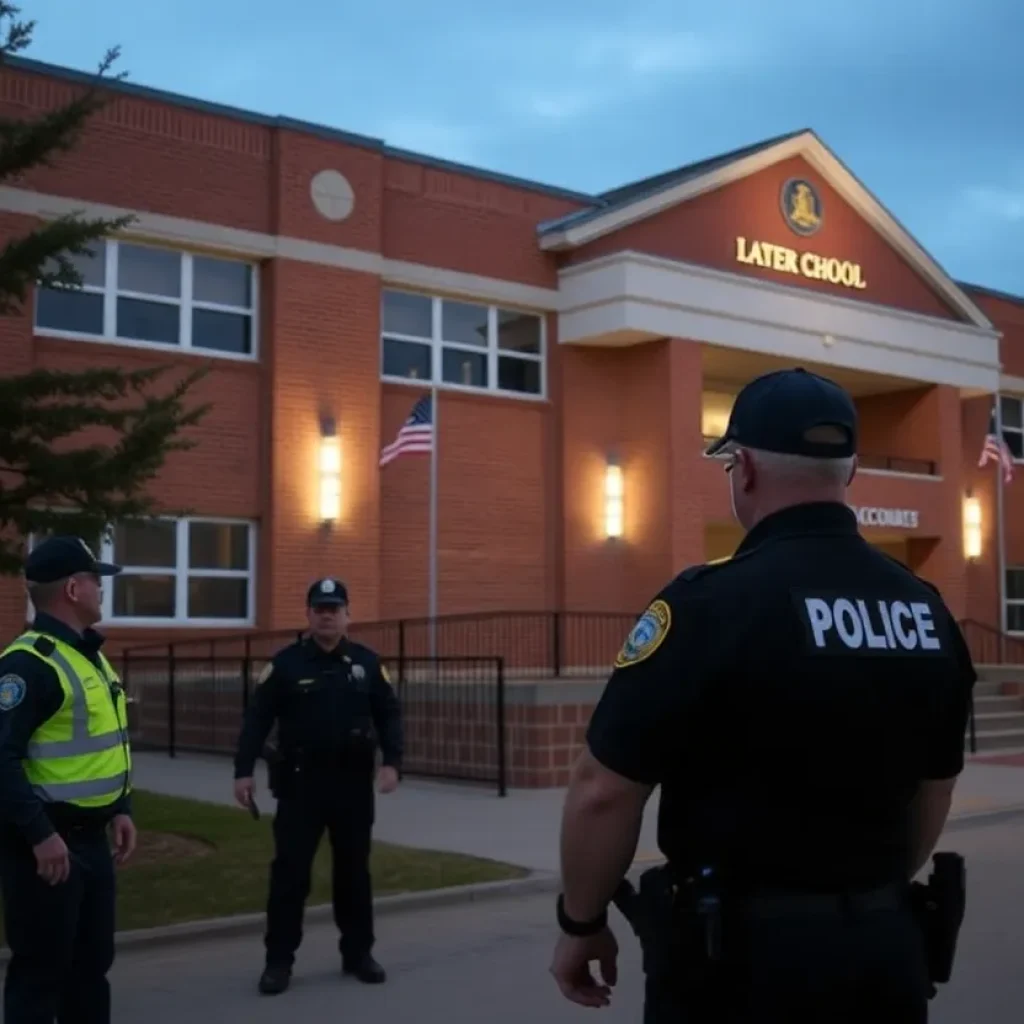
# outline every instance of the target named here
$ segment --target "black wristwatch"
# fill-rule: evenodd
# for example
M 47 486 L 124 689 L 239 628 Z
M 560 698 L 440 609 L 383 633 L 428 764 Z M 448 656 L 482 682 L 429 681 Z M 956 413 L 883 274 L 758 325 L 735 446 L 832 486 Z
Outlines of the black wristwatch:
M 603 910 L 597 918 L 586 922 L 575 921 L 566 914 L 564 907 L 564 894 L 559 894 L 556 905 L 557 918 L 560 929 L 568 935 L 575 937 L 587 937 L 597 934 L 607 926 L 607 910 Z

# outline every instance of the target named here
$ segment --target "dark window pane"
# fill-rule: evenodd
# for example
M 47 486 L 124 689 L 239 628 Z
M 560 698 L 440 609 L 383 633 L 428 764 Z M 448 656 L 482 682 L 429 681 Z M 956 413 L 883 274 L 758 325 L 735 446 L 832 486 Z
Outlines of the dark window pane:
M 243 524 L 228 524 L 205 522 L 191 522 L 189 526 L 189 566 L 193 569 L 245 570 L 249 568 L 249 528 Z
M 181 290 L 181 254 L 175 251 L 121 243 L 118 250 L 118 291 L 170 297 L 179 297 Z
M 1019 428 L 1024 427 L 1024 422 L 1022 422 L 1022 401 L 1016 397 L 1006 396 L 1001 397 L 1001 409 L 1002 427 Z
M 134 299 L 119 298 L 117 305 L 117 323 L 116 336 L 120 338 L 174 344 L 180 344 L 179 318 L 181 309 L 176 305 L 143 301 Z
M 74 290 L 54 290 L 42 288 L 37 290 L 36 324 L 37 328 L 81 333 L 100 336 L 104 334 L 104 299 L 102 295 Z
M 488 337 L 488 308 L 484 306 L 444 300 L 442 304 L 442 338 L 446 341 L 477 346 L 486 346 Z
M 1024 435 L 1020 431 L 1008 430 L 1003 431 L 1003 438 L 1015 459 L 1019 459 L 1024 458 Z
M 114 531 L 113 555 L 115 562 L 124 566 L 173 568 L 176 564 L 176 546 L 177 528 L 175 522 L 135 522 L 117 525 Z
M 428 339 L 432 338 L 432 298 L 422 295 L 393 291 L 383 291 L 382 296 L 382 333 L 406 335 Z
M 190 577 L 188 583 L 188 617 L 196 619 L 245 619 L 248 615 L 248 580 L 243 578 Z
M 445 382 L 467 386 L 487 387 L 487 358 L 486 354 L 453 349 L 444 349 L 442 357 L 442 378 Z
M 1013 632 L 1024 632 L 1024 604 L 1007 605 L 1007 630 Z
M 534 315 L 502 310 L 498 310 L 498 348 L 506 350 L 540 355 L 541 347 L 541 319 Z
M 82 277 L 81 285 L 102 288 L 105 282 L 106 254 L 106 243 L 100 239 L 89 247 L 89 254 L 66 254 Z M 45 270 L 50 273 L 55 273 L 59 269 L 56 262 L 52 259 L 45 262 Z
M 385 338 L 382 343 L 382 371 L 385 376 L 400 377 L 429 380 L 431 376 L 431 349 L 427 345 Z
M 539 361 L 500 356 L 498 362 L 498 387 L 503 390 L 534 394 L 541 394 L 541 365 Z
M 206 302 L 249 309 L 252 305 L 252 274 L 250 266 L 242 262 L 222 260 L 208 257 L 194 256 L 192 261 L 193 265 L 193 299 L 198 302 Z
M 1024 600 L 1024 569 L 1014 568 L 1006 570 L 1006 596 L 1007 600 Z
M 176 582 L 174 576 L 148 575 L 123 575 L 113 578 L 113 613 L 116 618 L 175 618 L 175 602 Z
M 194 309 L 192 316 L 192 347 L 241 354 L 252 354 L 252 319 L 250 315 L 228 313 L 203 309 Z

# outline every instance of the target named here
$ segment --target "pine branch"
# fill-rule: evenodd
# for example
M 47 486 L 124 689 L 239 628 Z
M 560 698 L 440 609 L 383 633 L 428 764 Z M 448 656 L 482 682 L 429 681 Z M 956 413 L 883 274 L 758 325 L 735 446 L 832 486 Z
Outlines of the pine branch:
M 188 405 L 190 390 L 207 373 L 207 367 L 166 380 L 169 366 L 133 371 L 101 368 L 82 371 L 38 370 L 15 377 L 0 377 L 0 576 L 21 572 L 25 536 L 57 529 L 93 538 L 121 521 L 158 514 L 183 515 L 189 511 L 159 508 L 147 490 L 171 452 L 189 450 L 197 442 L 188 432 L 206 415 L 209 405 Z M 127 226 L 134 218 L 91 218 L 70 214 L 40 225 L 21 238 L 7 238 L 0 253 L 0 316 L 21 314 L 34 286 L 80 289 L 84 281 L 73 258 L 94 254 L 95 243 Z M 0 181 L 20 178 L 33 168 L 46 166 L 75 147 L 90 119 L 110 101 L 110 94 L 93 84 L 79 90 L 66 105 L 29 120 L 0 119 Z M 20 6 L 0 0 L 0 64 L 28 47 L 36 22 L 20 20 Z M 98 77 L 104 80 L 120 53 L 115 47 L 101 61 Z

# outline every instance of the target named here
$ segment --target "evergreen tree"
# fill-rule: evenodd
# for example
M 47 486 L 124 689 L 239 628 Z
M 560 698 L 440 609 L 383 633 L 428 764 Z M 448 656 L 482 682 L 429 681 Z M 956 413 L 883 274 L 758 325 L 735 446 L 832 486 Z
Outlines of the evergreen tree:
M 20 572 L 27 536 L 34 533 L 71 532 L 94 538 L 118 522 L 162 512 L 181 515 L 185 510 L 158 509 L 146 489 L 172 451 L 190 448 L 195 443 L 180 433 L 200 420 L 208 407 L 186 404 L 187 393 L 206 370 L 174 373 L 171 367 L 161 366 L 138 371 L 100 368 L 78 372 L 36 369 L 24 374 L 0 376 L 0 575 Z M 78 289 L 83 281 L 72 257 L 91 255 L 90 245 L 127 227 L 132 219 L 89 219 L 73 214 L 42 223 L 25 236 L 7 239 L 0 252 L 0 316 L 23 316 L 35 286 Z M 67 105 L 21 121 L 0 116 L 0 182 L 12 184 L 32 168 L 51 164 L 57 156 L 72 149 L 90 118 L 109 102 L 109 93 L 96 85 L 85 87 Z M 19 6 L 0 0 L 0 67 L 30 44 L 36 22 L 22 20 Z M 99 68 L 99 79 L 107 78 L 120 53 L 116 48 L 108 52 Z

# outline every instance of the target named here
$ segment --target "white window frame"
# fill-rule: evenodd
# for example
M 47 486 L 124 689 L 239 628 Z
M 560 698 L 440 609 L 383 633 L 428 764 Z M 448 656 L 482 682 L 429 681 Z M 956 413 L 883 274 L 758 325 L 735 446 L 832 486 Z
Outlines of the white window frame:
M 407 288 L 383 285 L 381 291 L 381 314 L 379 362 L 381 380 L 416 387 L 432 384 L 439 389 L 472 394 L 489 394 L 530 401 L 547 401 L 547 321 L 544 313 L 510 304 L 497 304 L 469 297 L 437 296 Z M 411 295 L 431 300 L 431 338 L 385 331 L 383 321 L 384 295 L 389 292 Z M 486 346 L 477 346 L 443 340 L 442 334 L 442 310 L 444 301 L 480 306 L 487 310 L 488 337 Z M 383 370 L 385 339 L 421 345 L 430 351 L 430 379 L 388 375 Z M 498 311 L 535 316 L 539 322 L 540 352 L 536 354 L 498 348 Z M 487 386 L 468 385 L 445 381 L 442 375 L 442 353 L 447 349 L 485 355 L 487 359 Z M 501 388 L 498 384 L 498 364 L 501 356 L 539 365 L 540 390 L 536 393 Z
M 1013 461 L 1019 464 L 1024 462 L 1024 396 L 1009 394 L 1002 394 L 999 399 L 1000 403 L 1000 420 L 1003 438 L 1009 449 L 1009 443 L 1005 441 L 1008 434 L 1016 435 L 1020 439 L 1022 456 L 1014 456 Z M 1015 402 L 1021 414 L 1022 427 L 1009 427 L 1005 425 L 1002 409 L 1002 404 L 1007 402 Z
M 1007 625 L 1007 635 L 1018 636 L 1024 636 L 1024 630 L 1014 630 L 1009 628 L 1009 607 L 1024 607 L 1024 598 L 1016 599 L 1011 599 L 1007 597 L 1005 600 L 1005 621 Z M 1008 578 L 1011 573 L 1020 573 L 1024 574 L 1024 565 L 1017 566 L 1007 566 L 1005 570 L 1007 578 L 1004 582 L 1004 592 L 1009 593 L 1009 580 Z
M 122 241 L 127 245 L 151 248 L 174 253 L 180 257 L 180 293 L 177 297 L 118 290 L 118 264 L 119 241 L 108 238 L 100 241 L 105 245 L 104 286 L 82 285 L 81 292 L 103 295 L 103 334 L 63 330 L 38 326 L 38 296 L 43 289 L 37 284 L 33 304 L 33 332 L 38 337 L 78 340 L 163 352 L 181 352 L 235 361 L 254 362 L 259 360 L 260 265 L 256 262 L 218 253 L 194 252 L 125 237 Z M 251 306 L 247 308 L 193 300 L 194 261 L 195 256 L 246 265 L 251 273 Z M 118 297 L 176 306 L 180 308 L 178 344 L 172 344 L 121 337 L 116 334 Z M 251 353 L 236 353 L 192 345 L 192 310 L 206 310 L 239 316 L 248 315 L 250 319 Z
M 140 575 L 175 576 L 175 608 L 178 613 L 173 617 L 118 617 L 113 613 L 113 583 L 108 578 L 104 580 L 102 604 L 103 626 L 110 628 L 224 628 L 251 627 L 255 625 L 257 604 L 257 569 L 258 535 L 257 522 L 245 519 L 198 515 L 179 519 L 171 517 L 153 517 L 157 520 L 176 524 L 175 545 L 176 563 L 174 567 L 129 565 L 119 561 L 123 568 L 121 576 Z M 247 570 L 195 569 L 189 568 L 189 527 L 191 523 L 246 526 L 248 530 L 248 556 L 249 566 Z M 247 594 L 247 615 L 242 618 L 191 618 L 181 612 L 188 607 L 188 582 L 191 577 L 247 579 L 249 583 Z M 116 562 L 112 532 L 103 540 L 96 554 L 99 561 Z M 29 600 L 27 615 L 30 622 L 34 613 Z M 29 551 L 35 545 L 34 535 L 29 542 Z

